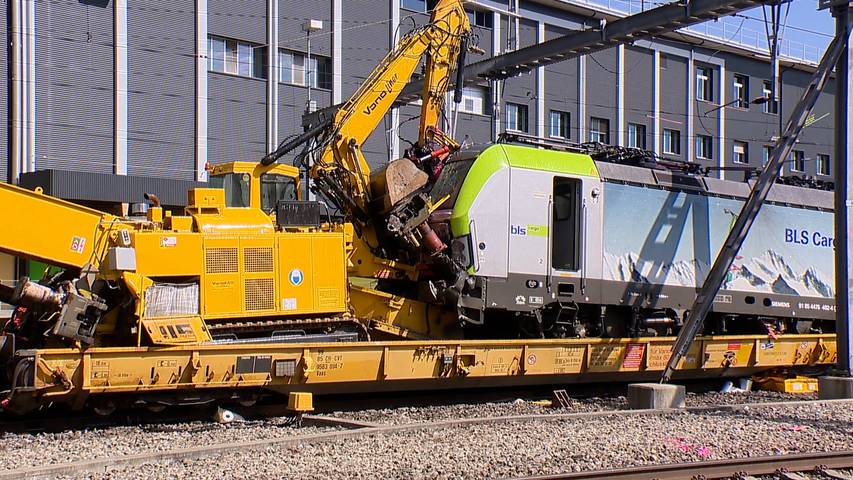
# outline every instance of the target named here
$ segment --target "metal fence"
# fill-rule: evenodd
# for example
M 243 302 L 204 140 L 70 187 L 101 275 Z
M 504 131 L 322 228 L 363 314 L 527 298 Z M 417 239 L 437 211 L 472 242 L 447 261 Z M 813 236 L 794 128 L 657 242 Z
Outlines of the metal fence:
M 704 22 L 681 30 L 693 34 L 706 37 L 710 39 L 730 43 L 759 52 L 767 54 L 768 50 L 767 36 L 765 31 L 752 29 L 745 26 L 743 19 L 723 18 L 717 21 Z M 560 0 L 566 3 L 579 4 L 607 11 L 612 14 L 619 15 L 634 14 L 654 8 L 664 3 L 670 3 L 651 0 Z M 780 44 L 780 55 L 789 59 L 817 65 L 825 48 L 783 38 Z

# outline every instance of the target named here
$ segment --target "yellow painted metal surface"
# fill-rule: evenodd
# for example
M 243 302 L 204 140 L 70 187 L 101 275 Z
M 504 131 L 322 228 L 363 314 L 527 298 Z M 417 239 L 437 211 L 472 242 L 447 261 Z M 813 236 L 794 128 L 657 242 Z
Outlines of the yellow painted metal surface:
M 203 320 L 197 316 L 183 318 L 168 318 L 156 319 L 146 318 L 141 321 L 142 327 L 153 343 L 157 345 L 169 345 L 196 344 L 201 342 L 210 341 L 211 337 Z
M 136 250 L 136 257 L 137 273 L 151 277 L 180 276 L 194 276 L 199 275 L 203 265 L 202 236 L 194 233 L 183 233 L 163 231 L 155 231 L 153 232 L 136 232 L 133 236 L 133 246 Z
M 818 391 L 818 380 L 814 378 L 799 376 L 788 378 L 781 376 L 770 375 L 772 376 L 754 378 L 753 381 L 758 388 L 762 390 L 799 394 L 814 393 Z
M 114 219 L 111 215 L 8 184 L 0 183 L 0 203 L 3 207 L 2 212 L 3 225 L 0 229 L 0 251 L 21 257 L 39 260 L 52 265 L 79 268 L 90 262 L 99 260 L 105 244 L 103 237 Z
M 459 323 L 458 317 L 452 312 L 437 306 L 384 292 L 367 287 L 351 284 L 349 289 L 351 306 L 355 317 L 361 319 L 368 320 L 372 329 L 396 338 L 422 339 L 433 338 L 459 338 L 461 332 L 458 327 Z
M 282 312 L 296 314 L 341 312 L 346 311 L 347 294 L 346 289 L 346 265 L 345 250 L 342 233 L 295 233 L 278 236 L 278 248 L 281 258 L 279 276 L 280 290 L 279 299 Z
M 32 353 L 36 369 L 29 380 L 36 388 L 32 395 L 43 395 L 42 400 L 63 401 L 82 394 L 158 392 L 189 389 L 262 387 L 280 391 L 309 391 L 314 387 L 350 389 L 359 385 L 362 390 L 393 390 L 398 385 L 421 381 L 430 386 L 452 381 L 454 386 L 478 386 L 493 381 L 515 384 L 553 383 L 592 374 L 628 375 L 663 371 L 674 338 L 642 338 L 638 339 L 604 339 L 477 341 L 467 340 L 309 344 L 272 344 L 174 347 L 170 348 L 91 348 L 83 352 L 70 349 L 42 350 Z M 835 361 L 836 349 L 834 335 L 793 335 L 774 340 L 771 348 L 765 336 L 700 337 L 679 365 L 681 374 L 696 375 L 702 372 L 750 372 L 782 367 L 828 365 Z
M 288 410 L 298 413 L 304 413 L 313 411 L 313 395 L 308 392 L 291 392 L 288 397 Z

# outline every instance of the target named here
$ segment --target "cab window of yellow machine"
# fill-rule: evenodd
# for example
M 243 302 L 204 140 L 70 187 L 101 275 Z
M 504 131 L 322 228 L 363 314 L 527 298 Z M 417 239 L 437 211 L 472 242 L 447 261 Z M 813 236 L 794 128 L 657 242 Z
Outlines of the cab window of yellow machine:
M 261 205 L 263 210 L 268 213 L 274 212 L 279 201 L 288 201 L 297 200 L 297 192 L 295 179 L 284 175 L 267 173 L 261 177 Z
M 211 176 L 209 180 L 209 184 L 211 188 L 221 188 L 225 190 L 225 202 L 227 207 L 236 208 L 248 208 L 250 205 L 250 175 L 247 173 L 231 173 L 227 174 Z

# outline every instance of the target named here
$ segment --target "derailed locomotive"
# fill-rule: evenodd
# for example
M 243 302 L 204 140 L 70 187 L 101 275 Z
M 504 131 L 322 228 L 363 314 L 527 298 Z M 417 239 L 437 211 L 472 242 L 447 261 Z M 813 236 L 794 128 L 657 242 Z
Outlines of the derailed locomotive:
M 473 335 L 555 337 L 670 335 L 676 333 L 751 188 L 748 182 L 716 179 L 699 172 L 695 165 L 662 161 L 645 151 L 596 145 L 550 148 L 534 148 L 509 142 L 492 145 L 476 151 L 462 152 L 447 165 L 433 191 L 433 196 L 452 195 L 444 210 L 433 215 L 435 230 L 450 230 L 454 259 L 468 267 L 470 287 L 459 301 Z M 717 295 L 705 329 L 708 334 L 814 332 L 832 331 L 834 319 L 833 194 L 825 190 L 778 184 L 773 189 Z

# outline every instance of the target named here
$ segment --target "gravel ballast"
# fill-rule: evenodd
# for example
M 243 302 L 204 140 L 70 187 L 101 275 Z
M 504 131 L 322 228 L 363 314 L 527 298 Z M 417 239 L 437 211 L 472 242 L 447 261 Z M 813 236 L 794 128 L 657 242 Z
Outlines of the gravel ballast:
M 725 433 L 714 423 L 727 422 L 730 430 L 738 425 L 735 418 L 742 417 L 752 423 L 744 423 L 751 428 L 769 421 L 771 425 L 762 427 L 768 439 L 783 410 L 792 412 L 794 427 L 781 430 L 785 435 L 814 434 L 821 422 L 828 424 L 822 431 L 836 431 L 818 414 L 809 414 L 810 409 L 837 417 L 846 406 L 811 403 L 801 407 L 759 408 L 760 412 L 730 412 L 678 413 L 661 416 L 587 418 L 526 423 L 499 423 L 396 433 L 366 435 L 354 440 L 339 440 L 296 447 L 277 447 L 234 454 L 257 468 L 249 469 L 245 478 L 278 478 L 279 468 L 285 477 L 305 471 L 309 478 L 326 478 L 325 460 L 331 466 L 348 465 L 333 475 L 355 478 L 376 469 L 391 468 L 397 478 L 470 478 L 441 459 L 453 459 L 449 464 L 473 464 L 472 476 L 480 477 L 490 476 L 489 465 L 501 466 L 502 476 L 530 474 L 513 470 L 529 464 L 532 458 L 543 460 L 533 464 L 539 473 L 549 473 L 551 468 L 586 469 L 616 461 L 618 452 L 626 453 L 625 459 L 638 464 L 689 459 L 691 450 L 701 449 L 690 431 L 705 432 L 706 426 L 725 438 Z M 70 462 L 225 443 L 302 436 L 335 430 L 329 427 L 291 428 L 283 418 L 222 425 L 211 422 L 114 427 L 39 434 L 0 434 L 5 455 L 0 460 L 0 471 Z M 597 398 L 572 399 L 566 408 L 550 408 L 539 402 L 519 401 L 337 412 L 331 415 L 379 425 L 404 425 L 467 418 L 596 412 L 620 410 L 627 406 L 624 397 Z M 120 470 L 106 477 L 113 478 L 181 475 L 190 478 L 207 478 L 202 472 L 237 468 L 228 457 L 209 459 L 167 462 Z M 764 392 L 688 394 L 688 406 L 754 403 L 815 398 Z M 651 448 L 646 450 L 630 442 L 614 450 L 613 457 L 599 457 L 594 450 L 595 443 L 610 448 L 613 438 L 620 441 L 633 438 L 648 441 Z M 271 459 L 277 456 L 294 459 L 300 469 L 292 470 Z M 728 450 L 693 451 L 693 458 L 713 457 Z M 491 452 L 485 464 L 475 458 L 478 452 Z M 797 444 L 802 451 L 811 451 L 807 440 Z M 623 422 L 632 426 L 632 433 L 619 430 Z M 568 463 L 555 462 L 561 455 L 567 455 Z M 650 432 L 668 432 L 663 436 L 650 436 Z M 764 450 L 753 454 L 758 455 L 769 453 Z M 526 458 L 528 450 L 534 457 Z
M 530 415 L 539 414 L 597 412 L 628 409 L 627 400 L 624 396 L 609 397 L 570 398 L 567 407 L 555 408 L 536 402 L 518 400 L 496 403 L 466 404 L 419 407 L 406 407 L 332 412 L 329 416 L 345 418 L 384 425 L 396 425 L 420 422 L 427 422 L 460 418 L 478 418 L 496 416 Z M 805 400 L 816 400 L 816 394 L 791 394 L 763 391 L 740 391 L 725 393 L 712 392 L 700 393 L 689 393 L 686 398 L 686 406 L 691 407 Z
M 804 405 L 743 408 L 734 410 L 696 412 L 682 411 L 653 415 L 612 416 L 484 424 L 383 434 L 372 434 L 350 439 L 282 448 L 273 447 L 197 460 L 170 461 L 69 478 L 220 478 L 222 471 L 232 478 L 249 479 L 296 478 L 320 479 L 331 478 L 439 478 L 444 479 L 497 478 L 666 463 L 853 449 L 853 411 L 849 404 L 812 402 Z
M 280 438 L 286 436 L 305 435 L 333 430 L 328 427 L 310 427 L 296 428 L 289 426 L 284 418 L 263 421 L 222 424 L 211 422 L 197 422 L 161 425 L 126 426 L 87 430 L 74 430 L 56 433 L 22 434 L 0 433 L 0 443 L 3 454 L 0 458 L 0 471 L 53 464 L 142 453 L 148 451 L 165 451 L 173 449 L 232 442 L 244 439 Z

